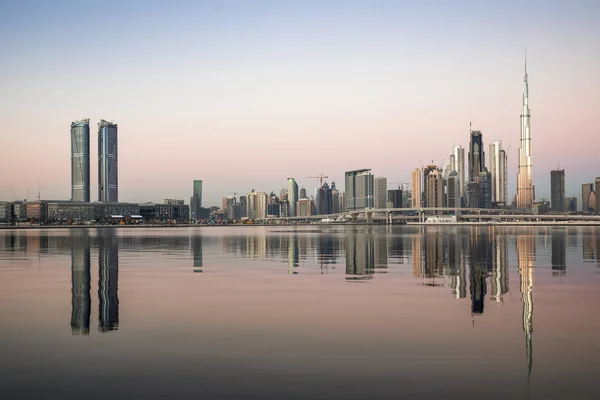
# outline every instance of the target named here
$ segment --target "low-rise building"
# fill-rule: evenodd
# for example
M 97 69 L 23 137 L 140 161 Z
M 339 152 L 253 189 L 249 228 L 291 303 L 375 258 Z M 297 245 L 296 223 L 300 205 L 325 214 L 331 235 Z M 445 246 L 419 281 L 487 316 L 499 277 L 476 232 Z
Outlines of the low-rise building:
M 189 221 L 189 206 L 184 204 L 167 204 L 145 203 L 143 204 L 139 204 L 139 213 L 143 218 L 145 222 L 154 223 L 161 223 L 172 222 L 183 223 Z

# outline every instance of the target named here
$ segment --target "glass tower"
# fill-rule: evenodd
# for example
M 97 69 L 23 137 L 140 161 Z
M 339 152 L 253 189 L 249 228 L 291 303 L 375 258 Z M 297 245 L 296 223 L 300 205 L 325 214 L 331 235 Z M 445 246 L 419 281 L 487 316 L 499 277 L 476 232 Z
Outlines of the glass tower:
M 101 120 L 98 124 L 98 156 L 99 160 L 98 169 L 98 201 L 103 202 L 118 202 L 118 156 L 117 125 L 111 122 Z
M 83 119 L 71 123 L 71 192 L 71 201 L 90 202 L 90 162 L 89 119 Z

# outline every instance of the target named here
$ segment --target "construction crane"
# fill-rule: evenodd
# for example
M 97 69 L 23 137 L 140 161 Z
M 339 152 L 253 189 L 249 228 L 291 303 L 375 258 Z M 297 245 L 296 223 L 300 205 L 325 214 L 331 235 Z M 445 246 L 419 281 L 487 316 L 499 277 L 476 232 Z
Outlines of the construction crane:
M 319 179 L 320 181 L 320 186 L 318 187 L 322 187 L 323 185 L 323 181 L 324 177 L 325 179 L 329 178 L 328 176 L 321 174 L 320 176 L 312 177 L 307 177 L 307 179 Z

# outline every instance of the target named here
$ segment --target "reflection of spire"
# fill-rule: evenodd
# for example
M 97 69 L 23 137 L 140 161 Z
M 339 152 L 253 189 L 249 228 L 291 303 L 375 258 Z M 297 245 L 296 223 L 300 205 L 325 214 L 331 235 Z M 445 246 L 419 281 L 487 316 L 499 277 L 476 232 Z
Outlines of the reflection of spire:
M 90 256 L 90 245 L 89 238 L 86 234 L 85 236 L 73 236 L 71 245 L 72 271 L 72 304 L 71 325 L 72 333 L 89 335 L 91 302 L 90 289 L 90 269 L 91 265 Z
M 118 279 L 118 249 L 117 238 L 114 232 L 101 232 L 99 248 L 99 285 L 98 289 L 99 303 L 99 326 L 98 328 L 100 332 L 105 332 L 118 329 L 119 321 Z
M 535 237 L 531 234 L 527 235 L 517 235 L 517 254 L 520 277 L 520 287 L 523 305 L 522 318 L 523 329 L 525 333 L 526 343 L 526 353 L 528 365 L 528 374 L 527 378 L 529 383 L 531 374 L 533 359 L 532 337 L 533 329 L 533 299 L 532 294 L 534 278 L 535 250 Z

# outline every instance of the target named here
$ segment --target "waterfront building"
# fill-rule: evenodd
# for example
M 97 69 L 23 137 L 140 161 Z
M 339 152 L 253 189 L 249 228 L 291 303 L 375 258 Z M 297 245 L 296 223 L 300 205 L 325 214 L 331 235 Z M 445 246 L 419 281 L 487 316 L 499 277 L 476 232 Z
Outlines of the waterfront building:
M 428 171 L 425 189 L 425 207 L 442 207 L 443 196 L 442 175 L 442 170 L 435 168 Z
M 332 182 L 331 188 L 332 204 L 332 213 L 339 213 L 341 212 L 340 203 L 340 194 L 339 190 L 336 189 L 335 182 Z
M 479 200 L 479 207 L 484 208 L 490 209 L 492 206 L 492 177 L 487 168 L 483 168 L 485 169 L 480 173 L 479 184 L 480 191 Z
M 577 212 L 577 197 L 566 197 L 565 200 L 566 211 L 571 212 Z
M 103 202 L 118 202 L 118 146 L 117 125 L 111 122 L 101 120 L 98 124 L 98 201 Z
M 0 223 L 6 223 L 11 221 L 12 215 L 12 204 L 8 202 L 2 201 L 0 201 Z
M 596 213 L 600 214 L 600 193 L 596 193 L 595 209 Z M 596 192 L 600 191 L 600 177 L 596 177 L 595 182 L 595 184 Z
M 163 203 L 165 204 L 174 205 L 184 205 L 184 200 L 180 199 L 164 199 Z
M 202 197 L 202 180 L 193 180 L 193 193 L 190 199 L 190 218 L 193 220 L 197 220 L 201 219 Z
M 502 147 L 502 141 L 493 141 L 489 148 L 489 158 L 490 156 L 489 165 L 489 171 L 491 175 L 491 200 L 492 204 L 497 204 L 506 205 L 507 201 L 507 183 L 506 154 Z
M 71 137 L 71 201 L 90 202 L 90 136 L 89 119 L 83 119 L 71 123 L 70 135 Z
M 394 208 L 403 208 L 403 191 L 400 189 L 395 189 L 393 190 L 388 190 L 387 193 L 388 193 L 387 202 L 390 203 L 391 207 Z
M 297 216 L 297 208 L 296 210 L 298 199 L 298 185 L 294 178 L 288 178 L 288 190 L 287 194 L 290 207 L 289 208 L 289 216 Z
M 588 198 L 588 206 L 589 212 L 595 213 L 600 210 L 596 210 L 597 197 L 595 191 L 591 191 Z
M 437 170 L 438 169 L 437 165 L 431 164 L 423 168 L 422 183 L 422 194 L 421 203 L 423 207 L 427 207 L 427 196 L 426 192 L 427 184 L 427 178 L 430 173 Z M 441 173 L 440 176 L 441 178 Z
M 190 213 L 189 206 L 184 204 L 147 203 L 139 204 L 139 210 L 138 214 L 142 216 L 145 222 L 154 223 L 169 223 L 167 222 L 185 223 L 189 221 L 190 217 Z
M 387 194 L 387 177 L 374 177 L 374 207 L 381 209 L 386 208 Z
M 453 208 L 454 207 L 458 208 L 461 207 L 460 184 L 459 175 L 457 171 L 453 170 L 450 174 L 448 178 L 447 191 L 446 195 L 447 199 L 446 204 L 447 202 L 447 207 Z
M 469 182 L 478 182 L 479 176 L 483 170 L 485 166 L 485 154 L 483 150 L 483 142 L 482 135 L 481 131 L 471 131 L 470 134 L 469 159 Z
M 421 169 L 417 168 L 412 172 L 411 177 L 412 182 L 411 185 L 411 208 L 421 208 Z
M 566 212 L 565 203 L 565 178 L 564 169 L 562 170 L 552 170 L 550 174 L 551 176 L 551 209 L 556 212 Z
M 317 196 L 315 197 L 316 201 L 315 203 L 317 208 L 316 210 L 316 214 L 321 215 L 325 215 L 333 213 L 333 204 L 332 191 L 327 182 L 324 182 L 321 188 L 317 190 Z
M 468 201 L 467 206 L 470 208 L 479 208 L 480 206 L 480 184 L 477 182 L 469 182 L 467 185 L 467 199 Z
M 592 183 L 586 183 L 582 185 L 582 211 L 587 213 L 590 209 L 589 199 L 590 195 L 594 190 L 594 184 Z
M 374 204 L 374 178 L 369 169 L 361 169 L 345 172 L 345 210 L 348 211 L 361 210 L 367 208 L 372 208 Z
M 525 86 L 522 98 L 523 102 L 522 106 L 521 123 L 521 128 L 518 171 L 517 180 L 517 191 L 516 196 L 517 208 L 526 209 L 531 207 L 534 201 L 534 196 L 532 176 L 531 144 L 530 125 L 530 112 L 528 102 L 528 79 L 525 59 L 525 71 L 524 80 Z
M 461 200 L 461 204 L 458 204 L 457 207 L 462 205 L 465 201 L 464 202 L 466 187 L 466 180 L 465 175 L 466 171 L 465 164 L 465 155 L 464 148 L 459 145 L 453 145 L 453 152 L 450 159 L 451 168 L 456 171 L 458 176 L 459 196 Z
M 301 217 L 306 216 L 311 216 L 312 214 L 312 207 L 311 200 L 305 197 L 306 198 L 300 198 L 297 203 L 297 216 Z
M 253 190 L 252 192 L 247 194 L 247 201 L 246 214 L 248 218 L 252 220 L 261 219 L 265 219 L 267 215 L 268 194 L 261 192 L 256 192 Z

